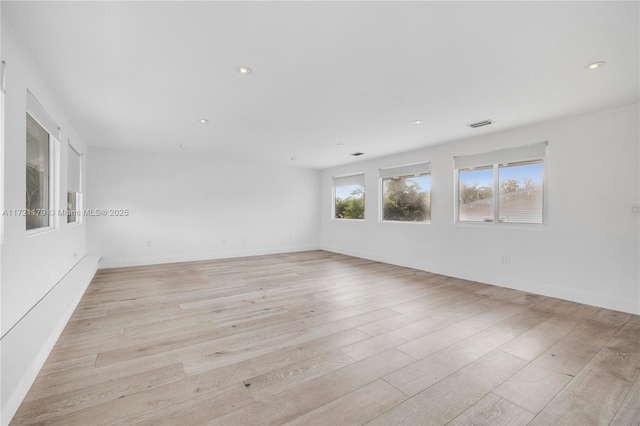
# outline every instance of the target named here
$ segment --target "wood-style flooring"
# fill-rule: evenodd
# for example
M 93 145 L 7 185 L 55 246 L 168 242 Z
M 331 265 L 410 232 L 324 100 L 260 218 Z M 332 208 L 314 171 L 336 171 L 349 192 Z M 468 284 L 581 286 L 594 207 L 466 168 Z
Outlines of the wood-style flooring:
M 444 425 L 488 424 L 503 425 L 637 425 L 640 421 L 640 320 L 638 316 L 322 251 L 105 270 L 96 275 L 11 424 L 100 425 L 104 424 L 241 425 Z

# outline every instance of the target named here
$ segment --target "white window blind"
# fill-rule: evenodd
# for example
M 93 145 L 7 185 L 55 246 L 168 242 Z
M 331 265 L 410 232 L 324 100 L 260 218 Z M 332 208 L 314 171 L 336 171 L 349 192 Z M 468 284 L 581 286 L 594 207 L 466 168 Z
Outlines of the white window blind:
M 81 192 L 80 189 L 81 160 L 80 154 L 69 144 L 68 155 L 68 190 L 73 191 L 77 193 Z
M 364 186 L 364 174 L 352 174 L 354 175 L 338 176 L 334 176 L 333 179 L 335 187 L 346 186 Z
M 421 175 L 430 173 L 430 165 L 429 161 L 424 163 L 418 163 L 414 164 L 390 168 L 382 169 L 379 170 L 379 178 L 391 178 L 400 177 Z
M 56 139 L 59 139 L 60 128 L 47 112 L 44 109 L 41 105 L 29 90 L 27 90 L 27 111 L 50 135 Z
M 454 157 L 454 169 L 464 169 L 473 167 L 513 162 L 525 160 L 538 159 L 546 157 L 548 142 L 545 141 L 540 143 L 518 147 L 504 149 L 478 154 Z

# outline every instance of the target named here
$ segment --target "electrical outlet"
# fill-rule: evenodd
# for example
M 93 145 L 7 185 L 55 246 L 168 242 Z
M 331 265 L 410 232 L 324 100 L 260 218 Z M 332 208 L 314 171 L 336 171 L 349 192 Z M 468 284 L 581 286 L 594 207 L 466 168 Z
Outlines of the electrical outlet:
M 640 215 L 640 205 L 636 204 L 635 204 L 631 206 L 631 214 L 634 215 Z
M 501 263 L 504 264 L 509 264 L 510 262 L 510 257 L 506 256 L 502 256 L 501 259 Z

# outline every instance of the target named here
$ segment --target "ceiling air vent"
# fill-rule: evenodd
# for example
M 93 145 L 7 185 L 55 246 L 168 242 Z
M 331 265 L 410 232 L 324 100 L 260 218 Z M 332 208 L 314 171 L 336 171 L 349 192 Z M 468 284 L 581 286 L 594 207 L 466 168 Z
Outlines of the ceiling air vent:
M 355 156 L 360 156 L 364 154 L 361 152 L 355 152 L 357 153 L 353 153 L 350 155 Z
M 494 123 L 494 121 L 490 120 L 483 120 L 485 121 L 475 122 L 477 123 L 468 124 L 468 126 L 472 128 L 476 128 L 486 126 Z

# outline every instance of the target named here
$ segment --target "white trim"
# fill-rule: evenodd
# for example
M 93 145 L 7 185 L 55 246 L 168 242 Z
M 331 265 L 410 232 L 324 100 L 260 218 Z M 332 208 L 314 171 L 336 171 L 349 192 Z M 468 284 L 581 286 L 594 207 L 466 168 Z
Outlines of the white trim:
M 379 178 L 383 179 L 388 178 L 409 177 L 414 176 L 418 176 L 429 175 L 431 172 L 430 162 L 424 162 L 407 165 L 388 168 L 383 168 L 379 169 Z
M 28 88 L 27 90 L 27 112 L 53 137 L 58 140 L 60 139 L 60 127 L 36 98 Z
M 454 169 L 464 169 L 473 167 L 486 166 L 509 162 L 513 162 L 537 159 L 542 159 L 546 157 L 548 141 L 536 143 L 536 144 L 504 149 L 471 155 L 458 156 L 454 156 Z
M 317 245 L 301 246 L 281 248 L 260 249 L 229 251 L 214 253 L 165 256 L 142 258 L 105 260 L 103 260 L 99 263 L 99 269 L 106 269 L 124 267 L 141 266 L 161 264 L 214 260 L 241 257 L 259 256 L 275 254 L 292 253 L 319 250 Z
M 50 226 L 54 229 L 60 229 L 60 218 L 58 214 L 60 209 L 61 191 L 61 142 L 56 138 L 51 139 L 52 148 L 51 152 L 50 181 L 50 209 L 54 210 L 53 218 L 50 214 Z M 65 208 L 66 206 L 66 198 L 65 200 Z
M 70 140 L 68 141 L 67 160 L 67 177 L 68 175 L 67 184 L 67 190 L 69 190 L 77 193 L 81 192 L 81 177 L 82 161 L 82 157 L 79 151 L 75 149 Z M 72 168 L 72 164 L 78 166 Z M 71 161 L 73 158 L 73 162 Z
M 5 100 L 6 94 L 4 90 L 0 94 L 0 166 L 3 171 L 0 175 L 0 211 L 4 213 L 4 178 L 5 162 L 4 158 L 5 134 Z M 4 214 L 0 218 L 0 246 L 2 246 L 4 239 Z M 2 61 L 2 84 L 4 87 L 4 74 L 5 62 Z
M 405 259 L 391 256 L 387 256 L 355 250 L 343 249 L 335 246 L 321 245 L 321 250 L 404 267 L 416 269 L 428 272 L 447 276 L 526 292 L 590 305 L 637 315 L 640 315 L 640 301 L 612 297 L 607 294 L 598 294 L 590 292 L 579 291 L 550 284 L 514 279 L 503 276 L 482 273 L 474 271 L 417 261 L 409 261 Z
M 53 226 L 49 225 L 49 226 L 37 228 L 29 230 L 26 231 L 26 237 L 32 237 L 37 235 L 44 234 L 50 232 L 55 231 L 55 228 Z
M 499 171 L 499 167 L 496 163 L 493 166 L 493 218 L 492 220 L 495 225 L 500 223 L 499 217 L 500 199 L 500 190 Z
M 361 186 L 365 185 L 365 173 L 355 173 L 357 174 L 352 174 L 340 176 L 333 176 L 333 187 L 354 186 L 356 185 Z
M 53 289 L 51 293 L 35 305 L 33 309 L 2 337 L 3 350 L 8 350 L 7 345 L 11 345 L 11 339 L 15 336 L 29 332 L 35 329 L 41 329 L 44 324 L 51 324 L 50 310 L 59 306 L 60 298 L 69 287 L 73 288 L 77 286 L 74 297 L 61 315 L 37 354 L 25 354 L 21 360 L 30 364 L 26 366 L 8 366 L 4 363 L 2 367 L 13 368 L 25 367 L 25 372 L 12 394 L 8 397 L 5 405 L 1 407 L 0 424 L 8 425 L 20 406 L 68 322 L 85 292 L 97 270 L 98 256 L 84 256 Z

